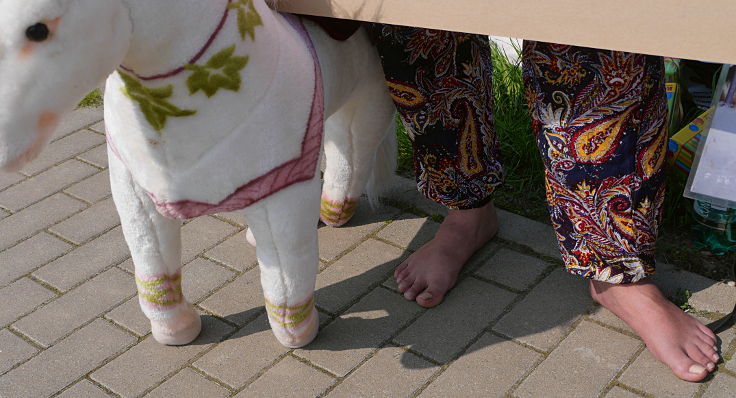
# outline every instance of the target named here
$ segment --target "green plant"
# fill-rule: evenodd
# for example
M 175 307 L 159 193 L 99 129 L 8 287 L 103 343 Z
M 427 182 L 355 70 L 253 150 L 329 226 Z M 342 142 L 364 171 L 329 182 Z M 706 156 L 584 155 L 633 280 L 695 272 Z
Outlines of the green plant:
M 98 107 L 103 104 L 103 100 L 101 92 L 99 89 L 95 89 L 95 90 L 89 93 L 78 105 L 81 109 L 82 107 L 87 108 Z

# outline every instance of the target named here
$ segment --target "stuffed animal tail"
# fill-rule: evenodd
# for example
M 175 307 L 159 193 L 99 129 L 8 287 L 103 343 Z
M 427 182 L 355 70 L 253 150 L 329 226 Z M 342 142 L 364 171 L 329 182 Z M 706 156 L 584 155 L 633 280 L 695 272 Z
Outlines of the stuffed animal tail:
M 397 167 L 398 145 L 395 124 L 391 123 L 383 139 L 376 152 L 374 159 L 371 176 L 369 178 L 366 188 L 366 193 L 369 203 L 373 207 L 377 207 L 381 196 L 387 193 L 392 188 L 395 176 L 395 172 Z

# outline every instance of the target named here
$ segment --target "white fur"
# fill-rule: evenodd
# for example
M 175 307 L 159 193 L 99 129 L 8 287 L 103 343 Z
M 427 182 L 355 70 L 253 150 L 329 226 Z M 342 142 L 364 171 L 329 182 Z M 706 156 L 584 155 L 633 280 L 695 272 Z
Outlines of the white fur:
M 196 116 L 168 119 L 164 131 L 153 130 L 136 103 L 122 93 L 121 75 L 113 73 L 107 81 L 105 118 L 110 138 L 118 154 L 109 153 L 112 192 L 138 275 L 175 275 L 181 267 L 180 221 L 164 218 L 157 211 L 150 194 L 163 201 L 186 200 L 217 203 L 232 193 L 233 189 L 297 154 L 310 104 L 314 75 L 310 74 L 306 48 L 281 15 L 270 10 L 263 0 L 254 0 L 264 24 L 256 29 L 256 41 L 237 41 L 238 30 L 228 24 L 212 46 L 214 52 L 236 40 L 238 53 L 251 57 L 243 75 L 243 87 L 239 92 L 221 91 L 208 100 L 204 95 L 178 95 L 186 88 L 182 81 L 166 81 L 176 89 L 176 106 L 198 110 Z M 58 115 L 68 111 L 121 64 L 143 75 L 155 75 L 187 63 L 209 34 L 228 0 L 0 0 L 0 168 L 17 168 L 34 157 L 48 136 L 42 115 Z M 391 133 L 385 134 L 395 112 L 386 91 L 377 55 L 362 31 L 346 42 L 335 42 L 313 24 L 305 22 L 319 54 L 324 80 L 326 114 L 328 118 L 325 148 L 327 167 L 323 194 L 335 200 L 357 197 L 362 193 L 374 168 L 380 175 L 376 180 L 385 180 L 395 144 Z M 264 293 L 269 302 L 291 306 L 313 296 L 318 261 L 316 229 L 320 197 L 319 172 L 312 180 L 292 185 L 244 209 L 256 240 Z M 158 340 L 173 344 L 187 343 L 175 337 L 177 328 L 191 333 L 199 324 L 179 325 L 181 313 L 194 311 L 185 303 L 173 310 L 143 309 L 156 328 L 172 334 Z M 24 35 L 28 26 L 59 20 L 48 41 L 32 44 Z M 277 336 L 286 346 L 306 345 L 313 336 L 297 338 L 281 331 Z

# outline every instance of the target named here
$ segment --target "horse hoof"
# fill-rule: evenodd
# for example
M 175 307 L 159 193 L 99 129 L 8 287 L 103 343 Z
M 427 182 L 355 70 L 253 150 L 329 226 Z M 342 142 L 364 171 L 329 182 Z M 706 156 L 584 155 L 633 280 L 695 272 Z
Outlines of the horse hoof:
M 256 241 L 251 228 L 248 228 L 246 232 L 246 240 L 251 246 L 256 247 Z
M 186 303 L 187 308 L 182 310 L 169 319 L 163 320 L 151 320 L 151 329 L 154 339 L 161 344 L 173 346 L 185 345 L 190 343 L 195 340 L 201 331 L 201 320 L 195 309 L 190 304 Z
M 356 211 L 358 200 L 357 198 L 353 199 L 348 198 L 343 201 L 330 201 L 327 197 L 323 196 L 321 201 L 320 220 L 330 227 L 339 227 L 347 223 L 354 215 Z
M 291 331 L 289 331 L 279 328 L 273 328 L 274 335 L 283 346 L 294 349 L 304 347 L 313 341 L 316 337 L 319 330 L 318 317 L 314 316 L 308 322 L 299 334 L 295 334 Z
M 305 346 L 315 339 L 319 328 L 319 317 L 312 298 L 300 304 L 290 306 L 284 305 L 275 305 L 266 299 L 266 307 L 272 331 L 279 342 L 286 347 L 291 348 L 299 348 Z

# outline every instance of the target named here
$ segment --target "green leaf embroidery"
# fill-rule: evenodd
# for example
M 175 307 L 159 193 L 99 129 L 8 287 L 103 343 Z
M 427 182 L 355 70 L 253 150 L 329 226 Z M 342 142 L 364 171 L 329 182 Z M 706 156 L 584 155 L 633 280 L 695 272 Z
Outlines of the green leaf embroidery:
M 209 97 L 213 96 L 221 89 L 226 89 L 232 91 L 239 91 L 241 86 L 242 80 L 240 73 L 246 66 L 249 60 L 247 56 L 243 57 L 233 56 L 236 46 L 234 45 L 217 53 L 204 65 L 187 65 L 187 69 L 193 72 L 187 80 L 187 85 L 191 96 L 201 90 Z
M 172 104 L 166 100 L 173 95 L 173 85 L 159 88 L 150 88 L 146 87 L 138 80 L 118 69 L 118 72 L 125 84 L 121 91 L 129 98 L 139 103 L 140 109 L 145 116 L 147 121 L 155 130 L 160 132 L 165 128 L 168 117 L 184 117 L 196 114 L 196 110 L 184 110 Z
M 262 26 L 262 20 L 256 9 L 252 0 L 236 0 L 228 6 L 228 8 L 237 10 L 239 34 L 244 41 L 247 35 L 250 36 L 251 40 L 255 40 L 255 28 L 258 26 Z

